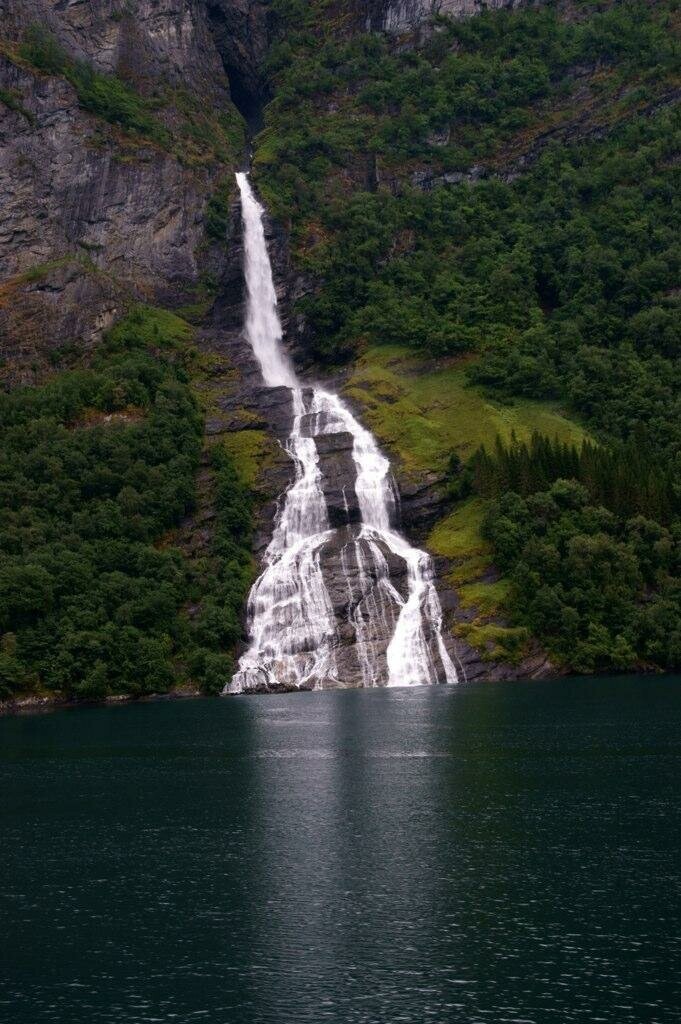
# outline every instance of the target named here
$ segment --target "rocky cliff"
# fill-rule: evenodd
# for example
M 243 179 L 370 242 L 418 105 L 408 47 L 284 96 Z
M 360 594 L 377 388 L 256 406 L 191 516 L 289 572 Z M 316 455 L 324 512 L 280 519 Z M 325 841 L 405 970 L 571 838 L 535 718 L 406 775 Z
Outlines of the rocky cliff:
M 531 0 L 385 0 L 371 9 L 369 17 L 372 28 L 395 34 L 410 32 L 423 26 L 437 16 L 447 17 L 456 19 L 468 17 L 478 14 L 485 10 L 493 10 L 505 8 L 511 9 L 533 1 Z M 547 0 L 534 0 L 537 5 Z
M 253 82 L 262 32 L 257 31 L 259 4 L 206 4 L 188 0 L 127 4 L 114 0 L 65 4 L 40 0 L 4 0 L 0 5 L 0 270 L 3 280 L 0 315 L 9 380 L 29 380 L 49 356 L 52 364 L 65 343 L 87 348 L 133 298 L 175 306 L 203 297 L 206 283 L 219 278 L 225 267 L 224 247 L 206 234 L 206 220 L 215 191 L 229 189 L 232 168 L 243 156 L 243 122 L 231 99 L 229 83 L 242 100 L 245 82 Z M 154 132 L 130 131 L 116 111 L 81 96 L 77 74 L 56 74 L 34 63 L 21 42 L 37 27 L 57 51 L 64 69 L 83 68 L 108 76 L 94 85 L 114 83 L 126 102 L 137 103 Z
M 49 0 L 0 0 L 0 316 L 4 361 L 0 374 L 11 383 L 34 381 L 47 366 L 59 366 L 69 348 L 88 349 L 133 299 L 174 307 L 208 308 L 220 281 L 235 277 L 219 234 L 229 226 L 226 211 L 232 187 L 232 171 L 244 156 L 244 118 L 256 126 L 268 92 L 262 68 L 268 45 L 268 4 L 262 0 L 94 0 L 90 3 Z M 126 125 L 116 113 L 83 97 L 74 76 L 36 65 L 22 44 L 36 28 L 48 36 L 70 66 L 87 68 L 128 91 L 155 130 L 146 133 Z M 408 0 L 398 3 L 372 0 L 357 5 L 358 26 L 393 33 L 423 25 L 435 12 L 461 18 L 488 6 L 513 6 L 518 0 Z M 306 286 L 303 279 L 288 277 L 285 288 L 288 298 L 298 298 Z

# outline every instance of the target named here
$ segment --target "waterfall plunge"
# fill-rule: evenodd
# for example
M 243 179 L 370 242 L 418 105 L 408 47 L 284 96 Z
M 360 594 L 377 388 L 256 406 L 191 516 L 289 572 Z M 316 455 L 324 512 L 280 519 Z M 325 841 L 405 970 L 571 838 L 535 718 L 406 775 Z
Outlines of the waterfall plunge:
M 349 586 L 348 622 L 353 634 L 362 686 L 398 686 L 458 681 L 442 636 L 442 611 L 434 585 L 431 560 L 425 552 L 414 548 L 394 529 L 395 503 L 388 460 L 382 455 L 372 435 L 360 425 L 338 396 L 319 388 L 303 388 L 284 349 L 275 292 L 262 221 L 263 209 L 254 197 L 246 173 L 236 175 L 241 194 L 247 295 L 246 334 L 267 386 L 291 388 L 294 420 L 285 448 L 295 464 L 295 480 L 286 493 L 264 561 L 263 571 L 251 590 L 248 603 L 249 647 L 225 693 L 281 687 L 313 688 L 340 685 L 336 655 L 340 644 L 339 627 L 322 570 L 322 552 L 333 536 L 325 502 L 315 436 L 347 432 L 353 437 L 352 456 L 356 471 L 355 488 L 362 519 L 340 551 Z M 406 599 L 391 582 L 385 551 L 402 560 L 406 567 Z M 354 594 L 348 571 L 350 548 L 357 568 L 358 594 Z M 378 655 L 372 638 L 379 634 L 391 637 L 383 658 Z

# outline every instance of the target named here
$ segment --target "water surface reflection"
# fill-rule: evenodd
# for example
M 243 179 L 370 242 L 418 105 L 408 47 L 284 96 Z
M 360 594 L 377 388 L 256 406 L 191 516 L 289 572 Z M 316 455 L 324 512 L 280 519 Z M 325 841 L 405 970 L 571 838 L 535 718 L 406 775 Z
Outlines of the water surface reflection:
M 365 1024 L 441 1022 L 666 1022 L 678 1019 L 681 932 L 678 799 L 681 692 L 678 679 L 620 679 L 298 695 L 90 710 L 0 722 L 2 961 L 8 982 L 0 991 L 0 1012 L 16 1024 L 210 1020 L 219 1024 Z

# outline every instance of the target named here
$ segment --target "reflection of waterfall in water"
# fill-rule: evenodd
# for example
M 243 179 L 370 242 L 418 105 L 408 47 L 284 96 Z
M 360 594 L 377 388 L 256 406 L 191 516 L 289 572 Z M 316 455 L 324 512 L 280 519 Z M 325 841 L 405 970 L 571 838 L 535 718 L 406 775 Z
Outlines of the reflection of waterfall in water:
M 261 368 L 264 384 L 272 387 L 285 386 L 292 390 L 293 425 L 285 447 L 295 466 L 295 478 L 287 493 L 264 559 L 264 569 L 249 595 L 248 616 L 250 645 L 225 693 L 281 687 L 310 688 L 348 684 L 339 675 L 337 655 L 342 642 L 338 627 L 350 628 L 357 659 L 356 684 L 365 686 L 430 684 L 458 680 L 442 636 L 442 611 L 434 585 L 431 559 L 393 529 L 396 509 L 388 459 L 381 454 L 371 433 L 362 427 L 337 396 L 323 389 L 302 386 L 282 345 L 282 331 L 262 220 L 263 210 L 254 197 L 246 174 L 240 172 L 237 176 L 242 202 L 247 300 L 246 335 Z M 339 623 L 323 574 L 324 549 L 334 538 L 322 486 L 323 481 L 315 438 L 344 433 L 351 435 L 357 500 L 362 523 L 347 529 L 347 539 L 341 550 L 341 563 L 349 587 L 345 622 Z M 406 588 L 403 596 L 391 581 L 389 561 L 399 560 L 406 569 Z

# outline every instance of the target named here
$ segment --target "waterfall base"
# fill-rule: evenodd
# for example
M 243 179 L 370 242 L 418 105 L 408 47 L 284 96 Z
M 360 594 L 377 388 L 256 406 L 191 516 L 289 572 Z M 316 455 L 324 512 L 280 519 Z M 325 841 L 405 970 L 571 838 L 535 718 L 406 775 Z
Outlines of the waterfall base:
M 270 692 L 304 689 L 415 685 L 458 681 L 443 635 L 441 607 L 433 580 L 431 560 L 426 553 L 412 547 L 394 528 L 398 512 L 389 464 L 378 449 L 372 435 L 359 424 L 337 396 L 318 388 L 294 388 L 291 392 L 293 428 L 283 443 L 295 467 L 295 476 L 284 497 L 263 562 L 263 570 L 250 595 L 248 611 L 251 643 L 225 693 Z

